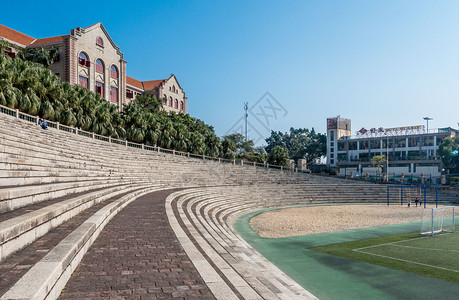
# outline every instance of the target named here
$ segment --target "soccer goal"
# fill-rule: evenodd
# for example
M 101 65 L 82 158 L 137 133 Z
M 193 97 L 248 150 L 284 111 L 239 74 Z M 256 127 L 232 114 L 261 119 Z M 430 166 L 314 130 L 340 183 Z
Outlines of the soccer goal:
M 444 232 L 454 232 L 455 226 L 455 207 L 451 206 L 452 207 L 427 208 L 423 210 L 423 216 L 421 228 L 421 235 L 428 235 L 432 236 L 439 233 Z
M 402 206 L 411 203 L 412 206 L 424 206 L 424 208 L 429 204 L 433 204 L 438 208 L 438 185 L 426 183 L 422 184 L 407 184 L 403 183 L 399 185 L 387 185 L 387 205 L 393 205 L 397 204 Z

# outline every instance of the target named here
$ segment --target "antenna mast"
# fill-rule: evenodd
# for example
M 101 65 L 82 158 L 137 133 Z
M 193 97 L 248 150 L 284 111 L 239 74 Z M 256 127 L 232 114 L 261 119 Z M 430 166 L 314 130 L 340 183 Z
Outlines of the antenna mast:
M 244 105 L 245 115 L 244 113 L 245 123 L 245 141 L 248 141 L 248 102 L 245 102 Z

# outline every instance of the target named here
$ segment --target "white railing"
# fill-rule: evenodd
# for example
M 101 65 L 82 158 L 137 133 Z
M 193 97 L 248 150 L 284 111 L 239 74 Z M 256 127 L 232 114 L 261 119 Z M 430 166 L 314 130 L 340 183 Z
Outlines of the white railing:
M 297 168 L 291 169 L 276 165 L 272 165 L 266 162 L 262 163 L 252 162 L 241 159 L 225 159 L 217 157 L 195 154 L 188 152 L 184 152 L 175 150 L 167 149 L 149 145 L 136 143 L 121 139 L 116 139 L 109 137 L 82 130 L 76 127 L 63 125 L 58 122 L 48 121 L 47 119 L 47 127 L 86 137 L 114 144 L 122 145 L 128 147 L 141 149 L 147 151 L 151 151 L 190 158 L 213 161 L 220 163 L 224 163 L 245 166 L 250 166 L 267 169 L 306 173 L 305 171 L 299 170 Z M 16 109 L 12 109 L 6 106 L 0 105 L 0 113 L 1 113 L 20 119 L 37 124 L 39 120 L 39 116 L 35 116 L 24 113 Z

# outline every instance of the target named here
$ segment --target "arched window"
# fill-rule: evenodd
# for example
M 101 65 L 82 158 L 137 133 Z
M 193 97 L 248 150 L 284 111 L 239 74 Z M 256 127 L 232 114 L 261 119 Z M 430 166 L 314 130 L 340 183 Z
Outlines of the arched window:
M 81 76 L 79 76 L 79 85 L 83 87 L 88 88 L 88 78 Z
M 79 57 L 79 65 L 87 67 L 90 67 L 90 62 L 88 57 L 86 53 L 82 52 L 80 52 L 78 59 Z
M 112 65 L 110 68 L 111 77 L 114 78 L 116 78 L 117 80 L 118 76 L 118 70 L 116 66 Z
M 166 105 L 167 103 L 167 97 L 165 93 L 163 96 L 163 105 Z
M 96 94 L 98 94 L 102 97 L 104 97 L 104 84 L 100 82 L 96 82 Z
M 118 88 L 114 87 L 110 87 L 110 101 L 114 103 L 118 103 Z
M 184 103 L 182 100 L 180 103 L 180 110 L 183 111 L 184 111 Z
M 176 92 L 175 85 L 172 87 L 172 92 L 176 93 L 174 92 Z
M 177 109 L 178 109 L 178 101 L 179 100 L 175 99 L 174 104 L 174 108 Z
M 101 37 L 97 37 L 96 41 L 96 45 L 102 47 L 104 46 L 103 41 Z
M 96 66 L 96 71 L 99 72 L 104 73 L 104 65 L 101 59 L 97 59 L 96 61 L 95 68 Z
M 172 102 L 173 103 L 172 97 L 169 97 L 169 106 L 173 107 L 172 106 Z

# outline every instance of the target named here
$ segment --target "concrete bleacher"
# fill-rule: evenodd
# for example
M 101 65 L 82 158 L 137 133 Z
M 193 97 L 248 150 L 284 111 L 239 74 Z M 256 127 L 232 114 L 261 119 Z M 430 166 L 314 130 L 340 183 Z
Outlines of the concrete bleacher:
M 324 203 L 375 202 L 385 202 L 386 186 L 264 168 L 247 165 L 241 166 L 132 148 L 54 129 L 44 130 L 32 123 L 9 116 L 0 115 L 0 263 L 56 228 L 60 228 L 71 219 L 94 207 L 97 211 L 78 221 L 72 232 L 56 242 L 37 263 L 33 264 L 18 280 L 0 291 L 0 299 L 33 299 L 56 298 L 88 249 L 112 217 L 127 205 L 141 196 L 161 189 L 184 188 L 169 197 L 166 202 L 166 210 L 170 223 L 183 247 L 216 297 L 227 299 L 241 295 L 247 299 L 261 298 L 268 299 L 315 298 L 294 282 L 242 240 L 232 228 L 232 223 L 238 216 L 262 208 Z M 200 244 L 201 251 L 193 249 L 193 242 Z

